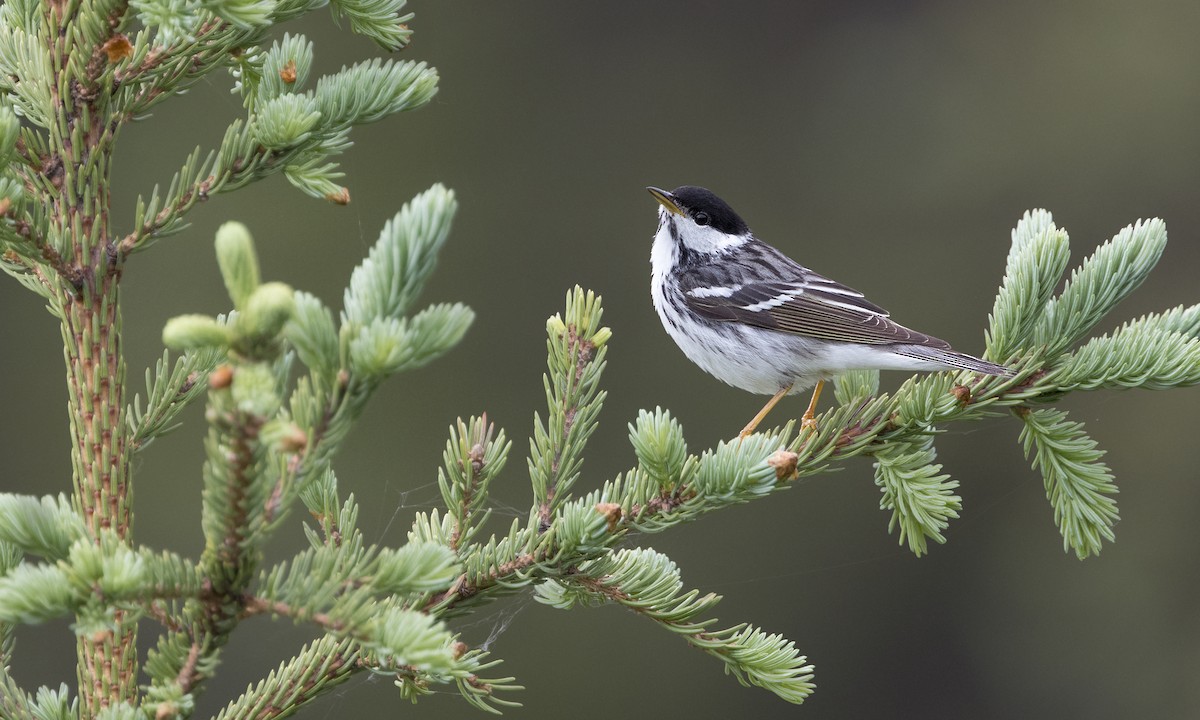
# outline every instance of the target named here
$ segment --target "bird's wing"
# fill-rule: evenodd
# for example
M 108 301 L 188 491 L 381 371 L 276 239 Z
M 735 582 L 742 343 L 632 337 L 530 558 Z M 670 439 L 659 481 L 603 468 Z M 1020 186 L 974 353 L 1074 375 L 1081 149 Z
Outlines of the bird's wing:
M 862 293 L 806 269 L 780 254 L 773 254 L 772 263 L 745 263 L 737 267 L 725 266 L 693 269 L 682 274 L 680 288 L 689 307 L 703 316 L 715 321 L 736 322 L 767 329 L 826 340 L 873 345 L 894 344 L 913 344 L 948 349 L 950 345 L 944 341 L 904 327 L 890 320 L 886 311 L 865 299 Z

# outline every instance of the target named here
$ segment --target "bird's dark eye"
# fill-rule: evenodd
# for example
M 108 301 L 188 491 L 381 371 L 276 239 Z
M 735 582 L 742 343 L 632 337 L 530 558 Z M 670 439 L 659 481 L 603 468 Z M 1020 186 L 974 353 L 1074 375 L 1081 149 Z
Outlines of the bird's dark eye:
M 708 214 L 704 212 L 698 212 L 693 215 L 693 219 L 696 224 L 702 226 L 707 226 L 710 222 L 710 218 Z

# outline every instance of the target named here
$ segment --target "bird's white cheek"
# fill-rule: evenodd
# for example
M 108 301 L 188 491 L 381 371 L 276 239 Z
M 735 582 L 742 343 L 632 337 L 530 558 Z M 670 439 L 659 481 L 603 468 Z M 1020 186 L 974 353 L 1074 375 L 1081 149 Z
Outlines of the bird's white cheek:
M 680 236 L 683 243 L 688 249 L 701 254 L 720 253 L 744 244 L 749 238 L 745 236 L 725 234 L 709 226 L 699 226 L 689 220 L 684 220 L 679 223 Z

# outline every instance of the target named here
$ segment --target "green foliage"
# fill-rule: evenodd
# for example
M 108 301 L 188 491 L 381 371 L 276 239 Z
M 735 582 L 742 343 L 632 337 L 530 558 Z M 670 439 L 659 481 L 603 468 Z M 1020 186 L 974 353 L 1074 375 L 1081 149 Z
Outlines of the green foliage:
M 1033 332 L 1034 344 L 1043 349 L 1044 356 L 1051 357 L 1070 347 L 1090 330 L 1125 297 L 1140 285 L 1161 256 L 1167 240 L 1165 223 L 1157 218 L 1128 226 L 1110 240 L 1102 245 L 1073 272 L 1060 295 L 1049 301 Z
M 253 94 L 260 101 L 267 101 L 301 89 L 307 85 L 314 57 L 313 44 L 302 35 L 292 35 L 285 33 L 282 40 L 274 42 L 262 58 L 260 83 Z
M 248 230 L 243 224 L 235 222 L 227 222 L 218 229 L 215 241 L 217 260 L 228 294 L 237 310 L 244 311 L 251 296 L 261 283 L 261 276 L 257 255 L 252 238 Z
M 14 110 L 28 121 L 41 128 L 51 126 L 51 88 L 54 82 L 49 48 L 43 45 L 37 31 L 39 23 L 28 5 L 4 14 L 5 23 L 0 28 L 0 89 Z
M 834 378 L 835 396 L 838 403 L 842 405 L 847 405 L 857 400 L 865 400 L 877 394 L 879 385 L 879 370 L 852 370 L 839 375 Z
M 498 430 L 483 417 L 473 417 L 465 424 L 460 420 L 450 428 L 450 435 L 443 457 L 444 467 L 438 471 L 438 483 L 449 517 L 453 517 L 456 527 L 447 540 L 449 547 L 456 548 L 471 540 L 487 517 L 488 493 L 491 481 L 504 467 L 511 447 L 503 430 Z
M 949 519 L 959 517 L 958 512 L 961 508 L 961 498 L 952 492 L 959 485 L 945 474 L 939 474 L 942 466 L 934 463 L 936 456 L 931 437 L 925 443 L 899 443 L 889 444 L 875 454 L 875 480 L 883 495 L 880 501 L 880 509 L 892 511 L 888 529 L 890 533 L 899 526 L 899 543 L 904 544 L 906 540 L 913 553 L 919 556 L 928 552 L 927 539 L 933 539 L 940 544 L 946 542 L 942 532 L 948 525 Z
M 599 389 L 599 381 L 605 365 L 606 343 L 612 332 L 600 324 L 603 312 L 600 297 L 577 287 L 567 294 L 565 318 L 556 314 L 547 320 L 549 374 L 543 377 L 549 416 L 544 424 L 536 414 L 534 434 L 530 441 L 529 472 L 543 522 L 547 522 L 553 509 L 579 478 L 583 448 L 594 430 L 606 393 Z
M 265 708 L 290 708 L 293 712 L 350 677 L 345 667 L 358 661 L 360 651 L 355 649 L 355 643 L 348 639 L 338 639 L 326 635 L 309 643 L 292 658 L 287 660 L 218 713 L 215 720 L 246 720 L 261 717 Z
M 410 319 L 379 318 L 366 325 L 349 344 L 349 368 L 366 378 L 383 378 L 398 372 L 419 368 L 448 351 L 462 339 L 474 318 L 473 311 L 460 304 L 431 306 Z
M 776 470 L 767 460 L 779 448 L 787 444 L 788 435 L 786 430 L 782 436 L 771 433 L 759 433 L 744 439 L 737 439 L 727 442 L 719 442 L 715 450 L 706 450 L 700 457 L 695 478 L 691 485 L 700 498 L 717 506 L 750 501 L 781 487 Z
M 15 641 L 14 624 L 0 621 L 0 710 L 5 710 L 5 694 L 11 694 L 15 697 L 23 696 L 7 674 L 7 667 L 10 662 L 14 648 Z M 0 578 L 6 576 L 21 563 L 24 554 L 19 547 L 5 541 L 0 541 Z
M 372 585 L 380 592 L 399 595 L 407 595 L 416 593 L 443 590 L 461 573 L 461 567 L 453 550 L 447 546 L 431 542 L 410 542 L 400 548 L 383 551 L 379 556 L 377 569 L 372 578 Z
M 1033 466 L 1042 470 L 1047 494 L 1054 511 L 1054 518 L 1063 537 L 1064 551 L 1071 548 L 1081 560 L 1099 553 L 1104 539 L 1111 542 L 1115 539 L 1113 528 L 1119 517 L 1114 496 L 1118 491 L 1108 467 L 1099 460 L 1105 454 L 1085 432 L 1083 424 L 1067 420 L 1067 413 L 1058 410 L 1043 409 L 1021 414 L 1024 424 L 1020 438 L 1027 458 L 1034 449 Z
M 246 300 L 244 310 L 237 315 L 233 326 L 234 334 L 233 349 L 250 357 L 255 357 L 264 352 L 264 359 L 274 354 L 272 343 L 277 340 L 284 327 L 291 319 L 294 313 L 293 289 L 283 283 L 273 282 L 257 286 Z
M 913 378 L 890 396 L 878 394 L 877 372 L 850 373 L 836 380 L 839 405 L 796 436 L 792 424 L 692 454 L 679 423 L 664 409 L 640 413 L 628 432 L 638 466 L 591 492 L 575 497 L 584 444 L 595 429 L 605 392 L 598 387 L 609 338 L 599 298 L 578 288 L 568 294 L 566 312 L 547 321 L 547 422 L 536 417 L 528 467 L 535 491 L 527 521 L 514 520 L 507 532 L 477 540 L 487 513 L 490 482 L 503 469 L 511 443 L 482 417 L 452 426 L 438 480 L 447 511 L 417 514 L 407 544 L 392 549 L 366 546 L 357 527 L 357 502 L 340 499 L 328 461 L 378 381 L 393 372 L 412 368 L 458 341 L 471 317 L 461 305 L 438 305 L 406 317 L 435 260 L 454 209 L 452 194 L 435 187 L 390 221 L 370 255 L 352 275 L 340 324 L 318 298 L 260 280 L 251 239 L 238 227 L 224 229 L 222 269 L 237 313 L 229 321 L 207 317 L 204 327 L 219 329 L 222 346 L 184 357 L 168 376 L 165 357 L 151 389 L 151 409 L 175 392 L 181 367 L 211 367 L 221 357 L 228 371 L 209 369 L 209 450 L 205 471 L 204 522 L 207 545 L 200 562 L 64 538 L 40 543 L 70 554 L 56 566 L 19 565 L 0 585 L 5 621 L 37 621 L 74 611 L 81 632 L 110 622 L 97 598 L 105 597 L 136 613 L 176 612 L 180 628 L 198 623 L 216 638 L 197 658 L 187 631 L 169 631 L 147 659 L 148 707 L 179 713 L 194 705 L 191 687 L 215 672 L 223 639 L 246 614 L 282 615 L 318 626 L 324 636 L 228 706 L 221 717 L 249 717 L 295 682 L 307 689 L 289 696 L 294 709 L 362 667 L 393 675 L 401 696 L 415 701 L 435 684 L 455 684 L 466 700 L 490 711 L 514 703 L 496 694 L 518 688 L 509 677 L 481 680 L 476 673 L 496 662 L 456 641 L 450 622 L 492 597 L 531 588 L 540 601 L 562 608 L 613 602 L 629 608 L 719 659 L 741 683 L 765 688 L 794 703 L 812 693 L 812 667 L 788 640 L 744 623 L 713 631 L 706 616 L 720 598 L 683 589 L 678 567 L 650 548 L 615 548 L 632 534 L 658 532 L 735 503 L 757 499 L 854 455 L 872 455 L 891 529 L 919 556 L 962 510 L 956 487 L 936 462 L 933 431 L 947 421 L 980 418 L 1012 406 L 1025 421 L 1022 441 L 1047 479 L 1047 490 L 1066 543 L 1082 557 L 1098 552 L 1116 520 L 1112 481 L 1093 442 L 1060 411 L 1022 409 L 1030 401 L 1076 388 L 1136 385 L 1150 388 L 1187 383 L 1200 310 L 1185 307 L 1142 318 L 1055 361 L 1052 372 L 1033 375 L 1040 352 L 1012 378 L 971 378 L 969 387 L 949 373 Z M 992 318 L 1007 328 L 991 337 L 1023 349 L 1041 320 L 1007 303 L 1032 304 L 1014 278 L 1053 275 L 1062 252 L 1055 249 L 1012 276 Z M 302 500 L 318 523 L 307 531 L 311 547 L 288 562 L 262 569 L 262 546 L 296 497 Z M 1014 264 L 1045 238 L 1066 238 L 1064 233 L 1021 230 Z M 228 604 L 215 611 L 185 599 L 200 597 L 207 581 Z M 288 399 L 289 347 L 308 368 Z M 1148 338 L 1173 342 L 1170 358 L 1158 356 Z M 189 666 L 195 677 L 189 684 L 178 679 Z
M 164 327 L 162 339 L 165 346 L 178 350 L 202 350 L 227 346 L 232 342 L 232 336 L 225 326 L 210 316 L 192 314 L 173 317 Z
M 339 357 L 338 336 L 331 313 L 317 297 L 305 292 L 297 292 L 294 297 L 295 303 L 295 311 L 291 321 L 284 331 L 285 336 L 298 355 L 301 362 L 311 370 L 316 377 L 329 378 L 335 374 L 339 366 Z
M 144 406 L 139 394 L 135 396 L 126 414 L 135 451 L 144 448 L 155 439 L 178 427 L 173 421 L 186 406 L 203 395 L 207 389 L 208 374 L 214 370 L 222 356 L 217 346 L 228 339 L 222 328 L 215 337 L 198 344 L 199 350 L 187 353 L 172 365 L 168 351 L 164 350 L 162 358 L 156 362 L 153 372 L 147 368 L 145 375 L 147 394 Z M 203 327 L 210 327 L 207 322 L 202 322 Z M 189 333 L 180 333 L 186 337 Z
M 16 143 L 20 134 L 20 122 L 13 110 L 5 105 L 0 105 L 0 168 L 7 168 L 16 158 Z
M 353 272 L 344 297 L 343 324 L 364 325 L 379 319 L 403 316 L 424 286 L 436 264 L 436 258 L 447 238 L 458 205 L 453 193 L 438 183 L 408 203 L 387 223 L 367 257 Z
M 224 31 L 203 32 L 206 13 L 170 0 L 160 0 L 140 7 L 164 13 L 160 40 L 177 44 L 177 52 L 156 58 L 140 36 L 131 61 L 147 66 L 148 81 L 176 81 L 198 70 L 226 62 L 232 53 L 236 55 L 237 89 L 244 95 L 248 116 L 229 125 L 219 148 L 206 154 L 198 147 L 172 178 L 165 193 L 155 186 L 148 199 L 139 198 L 134 220 L 135 231 L 120 242 L 123 253 L 135 252 L 185 228 L 184 215 L 199 201 L 279 172 L 305 193 L 344 204 L 349 201 L 349 192 L 335 182 L 341 175 L 329 158 L 349 148 L 351 127 L 425 105 L 437 91 L 438 73 L 421 62 L 366 61 L 318 79 L 314 89 L 305 90 L 313 60 L 312 44 L 301 35 L 288 35 L 265 51 L 256 45 L 261 39 L 253 21 L 271 3 L 260 0 L 230 0 L 223 9 L 241 18 Z M 390 35 L 396 25 L 377 11 L 365 22 L 351 24 L 357 29 L 381 37 Z M 161 92 L 122 98 L 139 112 L 163 97 Z M 185 57 L 192 59 L 160 79 L 155 72 Z
M 46 687 L 39 688 L 33 703 L 30 708 L 30 717 L 40 720 L 73 720 L 79 716 L 78 709 L 78 700 L 71 697 L 67 686 L 63 683 L 56 691 Z
M 453 638 L 443 625 L 430 615 L 409 610 L 395 609 L 374 616 L 365 629 L 363 645 L 376 656 L 379 669 L 398 669 L 404 666 L 415 668 L 419 672 L 447 673 L 453 666 Z
M 1200 306 L 1185 308 L 1180 306 L 1164 313 L 1149 315 L 1125 324 L 1110 334 L 1092 339 L 1069 356 L 1055 373 L 1055 378 L 1062 390 L 1140 387 L 1150 389 L 1165 389 L 1200 384 L 1200 341 L 1196 337 Z
M 269 150 L 282 151 L 299 145 L 311 138 L 322 117 L 322 113 L 318 110 L 316 99 L 309 95 L 283 94 L 260 103 L 254 128 L 256 139 Z
M 36 497 L 4 493 L 0 495 L 0 545 L 9 544 L 19 552 L 32 554 L 48 560 L 58 560 L 66 557 L 72 545 L 86 534 L 84 526 L 65 495 Z
M 764 688 L 793 703 L 800 703 L 813 692 L 813 666 L 784 638 L 744 624 L 717 631 L 707 629 L 714 620 L 701 618 L 719 602 L 720 597 L 711 593 L 702 596 L 696 589 L 684 593 L 679 570 L 672 560 L 648 548 L 618 550 L 580 566 L 577 571 L 540 584 L 535 591 L 536 600 L 566 610 L 578 604 L 595 605 L 611 602 L 626 607 L 684 638 L 687 642 L 720 659 L 742 684 Z
M 988 357 L 998 360 L 1007 360 L 1027 342 L 1043 315 L 1069 260 L 1068 234 L 1055 226 L 1050 213 L 1044 210 L 1026 211 L 1014 230 L 1003 283 L 996 298 L 994 309 L 989 317 L 989 328 L 985 336 Z
M 254 29 L 268 24 L 276 8 L 276 0 L 203 0 L 203 8 L 219 18 L 228 22 L 234 27 L 241 29 Z
M 96 715 L 97 720 L 141 720 L 142 715 L 137 708 L 127 703 L 119 703 L 101 709 Z
M 352 31 L 369 37 L 385 50 L 397 50 L 407 44 L 411 32 L 405 23 L 412 18 L 412 14 L 399 15 L 407 0 L 331 0 L 331 4 L 336 15 L 348 18 Z
M 640 468 L 664 490 L 669 490 L 677 482 L 690 480 L 692 468 L 685 470 L 689 457 L 681 426 L 668 412 L 657 407 L 654 412 L 640 411 L 636 423 L 629 425 L 629 438 L 638 459 Z
M 322 77 L 317 83 L 314 96 L 326 129 L 332 133 L 354 125 L 378 121 L 388 115 L 419 107 L 427 103 L 436 92 L 438 79 L 436 71 L 421 62 L 394 62 L 376 59 L 344 68 L 338 73 Z
M 20 564 L 0 578 L 0 622 L 29 624 L 42 622 L 65 614 L 77 604 L 79 600 L 65 572 L 56 566 Z

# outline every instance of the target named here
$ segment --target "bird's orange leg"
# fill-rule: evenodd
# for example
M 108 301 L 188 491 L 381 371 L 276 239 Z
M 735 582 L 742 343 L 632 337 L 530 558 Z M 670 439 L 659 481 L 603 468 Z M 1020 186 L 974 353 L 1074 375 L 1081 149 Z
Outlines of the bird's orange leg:
M 743 429 L 739 434 L 739 438 L 744 438 L 753 433 L 757 427 L 766 416 L 774 407 L 793 387 L 794 383 L 790 383 L 777 392 Z
M 825 380 L 819 380 L 815 386 L 813 394 L 808 407 L 801 420 L 801 429 L 811 428 L 815 430 L 817 425 L 815 418 L 815 412 L 819 398 L 825 384 Z

